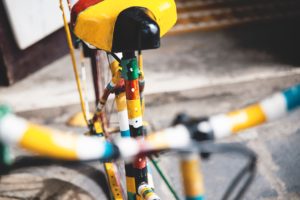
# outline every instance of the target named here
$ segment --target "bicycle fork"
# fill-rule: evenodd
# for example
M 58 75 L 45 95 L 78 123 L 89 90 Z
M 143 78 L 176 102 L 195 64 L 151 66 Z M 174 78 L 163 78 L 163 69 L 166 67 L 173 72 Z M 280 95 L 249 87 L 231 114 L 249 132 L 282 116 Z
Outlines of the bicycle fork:
M 183 181 L 184 186 L 185 198 L 187 200 L 204 200 L 204 191 L 203 176 L 199 168 L 201 167 L 200 162 L 199 155 L 198 155 L 194 153 L 185 153 L 181 156 L 181 160 L 180 162 L 181 166 L 181 170 Z

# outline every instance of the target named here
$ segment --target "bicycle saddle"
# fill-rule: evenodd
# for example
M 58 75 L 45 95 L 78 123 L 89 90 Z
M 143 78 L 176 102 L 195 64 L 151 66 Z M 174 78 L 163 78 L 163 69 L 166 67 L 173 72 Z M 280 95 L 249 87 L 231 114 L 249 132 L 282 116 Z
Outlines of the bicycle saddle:
M 177 17 L 176 8 L 174 0 L 91 0 L 80 0 L 73 6 L 71 14 L 71 25 L 76 36 L 86 42 L 100 49 L 110 52 L 124 52 L 129 51 L 151 49 L 158 48 L 160 45 L 160 38 L 175 24 Z

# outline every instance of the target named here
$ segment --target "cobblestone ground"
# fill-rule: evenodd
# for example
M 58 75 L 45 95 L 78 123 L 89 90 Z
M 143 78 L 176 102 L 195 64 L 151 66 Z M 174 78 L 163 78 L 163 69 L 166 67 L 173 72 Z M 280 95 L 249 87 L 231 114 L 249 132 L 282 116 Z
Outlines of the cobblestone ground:
M 281 73 L 293 71 L 294 66 L 298 66 L 300 62 L 296 45 L 298 41 L 295 41 L 295 47 L 289 39 L 293 34 L 284 35 L 281 29 L 277 27 L 272 30 L 279 31 L 277 37 L 269 30 L 254 29 L 250 27 L 243 30 L 227 31 L 223 33 L 201 34 L 207 41 L 202 49 L 195 45 L 193 52 L 183 47 L 183 53 L 195 55 L 178 65 L 177 61 L 180 57 L 170 60 L 172 47 L 163 49 L 165 54 L 162 60 L 162 69 L 157 66 L 154 59 L 148 60 L 148 64 L 156 66 L 148 74 L 159 72 L 163 73 L 168 63 L 173 63 L 172 67 L 179 73 L 194 77 L 190 69 L 179 67 L 195 64 L 198 57 L 202 64 L 197 73 L 205 74 L 209 77 L 214 73 L 219 75 L 215 77 L 222 79 L 222 74 L 237 81 L 217 82 L 213 84 L 190 90 L 152 94 L 146 96 L 147 107 L 145 115 L 146 120 L 157 129 L 168 127 L 177 113 L 184 112 L 193 116 L 206 116 L 242 107 L 261 99 L 274 92 L 299 82 L 300 76 L 296 73 Z M 293 200 L 300 199 L 300 148 L 298 144 L 300 140 L 300 111 L 296 111 L 287 117 L 277 121 L 246 131 L 236 137 L 229 138 L 219 142 L 239 142 L 255 151 L 258 156 L 258 169 L 254 181 L 244 199 L 281 200 Z M 40 168 L 29 168 L 16 171 L 0 178 L 0 199 L 107 199 L 107 192 L 103 171 L 99 163 L 92 163 L 85 166 L 51 166 Z M 208 200 L 220 199 L 229 182 L 246 161 L 236 155 L 212 155 L 209 160 L 202 161 L 202 168 L 205 178 L 206 195 Z M 23 112 L 19 114 L 35 122 L 41 123 L 58 129 L 75 131 L 81 134 L 85 129 L 67 127 L 65 123 L 67 119 L 79 110 L 79 105 L 71 105 L 52 109 L 45 109 Z M 174 153 L 168 153 L 159 158 L 161 166 L 176 189 L 182 196 L 180 176 L 178 169 L 178 156 Z M 157 191 L 164 200 L 174 199 L 154 171 L 155 182 Z M 197 36 L 193 34 L 183 40 L 173 37 L 167 40 L 178 40 L 179 45 L 190 44 Z M 238 79 L 239 75 L 244 69 L 250 74 L 255 72 L 258 77 L 249 79 Z M 266 77 L 259 76 L 260 69 L 264 72 L 275 64 L 280 72 L 279 76 L 276 70 L 271 69 L 271 74 Z M 229 45 L 228 37 L 224 38 L 224 33 L 232 38 L 231 42 L 240 38 L 239 42 Z M 289 44 L 288 46 L 282 41 L 276 44 L 276 39 L 285 38 Z M 14 148 L 16 155 L 28 153 Z M 259 40 L 258 44 L 253 44 L 254 38 L 250 35 L 255 35 Z M 200 57 L 216 50 L 220 53 Z M 211 47 L 208 41 L 217 41 Z M 157 55 L 149 53 L 149 57 L 157 57 Z M 233 52 L 234 56 L 230 57 L 228 52 Z M 185 84 L 178 81 L 178 85 Z M 268 43 L 262 43 L 268 39 Z M 219 65 L 219 68 L 212 68 Z M 233 73 L 226 73 L 233 70 Z

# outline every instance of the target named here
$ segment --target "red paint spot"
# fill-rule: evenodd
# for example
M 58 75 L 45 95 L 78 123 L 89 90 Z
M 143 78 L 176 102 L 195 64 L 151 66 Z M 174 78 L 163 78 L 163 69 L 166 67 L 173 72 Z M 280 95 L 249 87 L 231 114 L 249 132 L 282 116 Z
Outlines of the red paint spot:
M 80 0 L 72 7 L 71 14 L 71 24 L 72 28 L 74 28 L 77 18 L 78 14 L 83 11 L 89 7 L 94 5 L 98 3 L 104 1 L 102 0 Z
M 133 100 L 140 99 L 139 91 L 139 87 L 138 80 L 129 80 L 131 81 L 127 81 L 125 82 L 126 90 L 126 96 L 128 100 Z
M 146 167 L 147 161 L 146 163 L 146 158 L 144 157 L 138 157 L 134 163 L 133 162 L 133 167 L 139 169 L 144 169 Z

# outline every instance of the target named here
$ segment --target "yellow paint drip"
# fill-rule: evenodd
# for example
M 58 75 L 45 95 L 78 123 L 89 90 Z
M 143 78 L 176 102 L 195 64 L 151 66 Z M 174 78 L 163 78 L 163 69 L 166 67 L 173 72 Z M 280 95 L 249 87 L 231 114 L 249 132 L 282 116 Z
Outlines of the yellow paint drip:
M 252 105 L 242 110 L 235 111 L 230 113 L 228 113 L 228 117 L 229 117 L 232 123 L 232 132 L 235 133 L 240 131 L 263 123 L 266 121 L 266 117 L 264 113 L 259 104 L 255 104 L 257 105 Z
M 186 195 L 190 197 L 199 196 L 203 194 L 204 194 L 203 175 L 200 173 L 199 168 L 200 163 L 198 159 L 194 159 L 190 160 L 182 160 L 181 163 L 181 170 L 183 177 L 184 188 Z
M 42 155 L 47 156 L 64 159 L 73 160 L 77 158 L 77 155 L 75 151 L 77 143 L 77 141 L 75 137 L 71 135 L 66 135 L 59 132 L 54 132 L 54 131 L 37 125 L 29 124 L 27 129 L 21 140 L 20 145 L 24 148 L 30 150 L 34 152 L 38 152 Z

